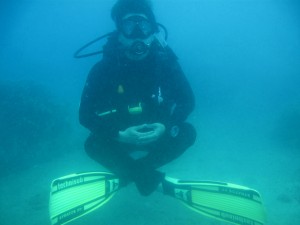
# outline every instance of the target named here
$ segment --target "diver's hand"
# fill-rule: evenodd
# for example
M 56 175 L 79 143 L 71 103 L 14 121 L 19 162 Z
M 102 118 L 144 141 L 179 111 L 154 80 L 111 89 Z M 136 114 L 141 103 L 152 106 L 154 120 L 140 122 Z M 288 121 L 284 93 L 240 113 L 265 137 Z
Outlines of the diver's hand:
M 140 132 L 145 129 L 145 125 L 140 125 L 138 126 L 133 126 L 128 128 L 123 131 L 119 131 L 119 136 L 117 140 L 121 142 L 135 145 L 139 145 L 139 140 L 143 134 L 147 133 L 145 132 Z
M 146 124 L 144 129 L 147 129 L 151 131 L 147 132 L 143 133 L 144 134 L 140 136 L 139 141 L 142 145 L 144 145 L 152 143 L 158 140 L 163 135 L 165 131 L 165 127 L 163 124 L 159 123 L 155 123 L 151 124 Z
M 159 123 L 154 123 L 152 124 L 145 124 L 137 126 L 134 126 L 130 127 L 123 131 L 119 131 L 119 135 L 118 139 L 120 142 L 127 143 L 135 145 L 146 145 L 156 141 L 163 135 L 165 131 L 165 127 L 163 124 Z

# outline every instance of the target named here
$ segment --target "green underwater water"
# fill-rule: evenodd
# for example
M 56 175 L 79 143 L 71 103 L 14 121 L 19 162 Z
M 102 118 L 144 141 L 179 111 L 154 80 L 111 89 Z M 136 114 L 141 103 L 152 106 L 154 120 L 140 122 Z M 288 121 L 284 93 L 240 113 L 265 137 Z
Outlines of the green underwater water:
M 169 28 L 169 45 L 174 49 L 195 93 L 197 105 L 189 120 L 197 128 L 198 136 L 195 145 L 179 158 L 160 169 L 172 177 L 191 180 L 207 180 L 231 182 L 256 189 L 262 194 L 269 225 L 300 224 L 300 78 L 300 54 L 299 3 L 291 0 L 249 1 L 172 1 L 154 0 L 158 20 Z M 1 134 L 0 153 L 0 225 L 50 225 L 48 207 L 50 184 L 53 179 L 76 172 L 99 171 L 105 170 L 85 155 L 83 147 L 88 132 L 79 125 L 77 112 L 82 88 L 89 70 L 99 57 L 76 61 L 71 54 L 82 44 L 98 35 L 112 30 L 114 25 L 110 19 L 109 11 L 113 3 L 109 1 L 79 1 L 27 1 L 0 3 L 0 18 L 4 24 L 0 41 L 0 107 Z M 146 198 L 139 195 L 135 186 L 131 185 L 119 191 L 105 206 L 69 224 L 138 225 L 221 225 L 226 224 L 198 214 L 187 208 L 175 199 L 156 193 Z M 17 93 L 18 98 L 11 98 L 10 93 Z

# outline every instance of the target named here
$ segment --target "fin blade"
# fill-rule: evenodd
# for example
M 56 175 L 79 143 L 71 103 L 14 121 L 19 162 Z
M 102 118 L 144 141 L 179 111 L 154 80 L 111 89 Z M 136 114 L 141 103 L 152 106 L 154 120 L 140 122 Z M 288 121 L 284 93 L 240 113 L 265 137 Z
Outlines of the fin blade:
M 119 188 L 119 179 L 110 173 L 100 172 L 91 172 L 89 173 L 73 174 L 57 179 L 53 181 L 51 187 L 50 200 L 49 204 L 51 224 L 54 225 L 60 225 L 65 224 L 82 216 L 93 211 L 101 206 L 111 199 L 115 193 Z
M 185 205 L 199 213 L 211 217 L 235 224 L 246 225 L 261 225 L 265 224 L 265 211 L 261 199 L 260 194 L 256 191 L 243 186 L 228 183 L 204 181 L 196 182 L 187 182 L 171 179 L 167 180 L 172 183 L 174 187 L 172 196 L 182 201 Z

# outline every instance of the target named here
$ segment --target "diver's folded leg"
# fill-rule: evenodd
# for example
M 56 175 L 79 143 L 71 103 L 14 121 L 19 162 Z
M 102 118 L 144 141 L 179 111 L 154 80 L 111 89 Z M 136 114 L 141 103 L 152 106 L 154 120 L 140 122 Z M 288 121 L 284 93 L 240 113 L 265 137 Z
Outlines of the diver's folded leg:
M 117 175 L 120 179 L 121 186 L 125 186 L 129 183 L 132 182 L 135 176 L 135 173 L 138 169 L 134 159 L 129 156 L 130 146 L 125 145 L 113 140 L 104 139 L 95 135 L 90 135 L 85 143 L 85 150 L 89 156 L 91 158 L 109 170 Z
M 87 153 L 90 157 L 115 174 L 120 178 L 120 185 L 125 187 L 128 183 L 133 182 L 136 184 L 137 188 L 142 195 L 149 195 L 156 190 L 157 186 L 161 183 L 164 177 L 164 173 L 155 170 L 155 169 L 150 162 L 145 163 L 143 160 L 138 159 L 136 160 L 131 157 L 130 154 L 132 146 L 122 144 L 116 141 L 103 139 L 98 137 L 92 134 L 87 140 L 85 144 L 85 149 Z
M 147 147 L 149 152 L 145 157 L 137 159 L 136 164 L 139 169 L 139 171 L 134 179 L 137 187 L 142 195 L 147 195 L 151 194 L 155 190 L 156 190 L 159 184 L 164 181 L 165 174 L 156 170 L 160 167 L 170 162 L 178 157 L 185 152 L 187 148 L 191 146 L 194 142 L 196 137 L 196 132 L 193 126 L 187 123 L 184 123 L 180 126 L 178 135 L 175 138 L 167 134 L 158 142 L 154 144 Z
M 165 175 L 165 174 L 161 172 L 151 168 L 148 168 L 147 165 L 138 165 L 139 170 L 136 173 L 134 179 L 135 184 L 141 195 L 146 196 L 147 196 L 154 192 L 164 179 Z
M 184 153 L 188 148 L 194 144 L 196 137 L 196 130 L 190 123 L 184 123 L 179 126 L 179 130 L 178 134 L 174 137 L 168 134 L 167 134 L 160 140 L 156 143 L 150 145 L 148 149 L 149 153 L 146 157 L 137 160 L 142 164 L 150 166 L 155 169 L 156 169 L 174 160 Z

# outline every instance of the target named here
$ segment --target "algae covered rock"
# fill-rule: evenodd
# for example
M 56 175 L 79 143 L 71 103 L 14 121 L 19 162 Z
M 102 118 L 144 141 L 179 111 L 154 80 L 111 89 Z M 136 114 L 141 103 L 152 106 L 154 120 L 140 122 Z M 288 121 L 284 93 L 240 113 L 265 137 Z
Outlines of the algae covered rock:
M 9 172 L 29 167 L 40 162 L 46 161 L 60 154 L 61 154 L 61 146 L 68 137 L 70 130 L 70 123 L 68 119 L 69 115 L 67 107 L 44 87 L 30 82 L 0 82 L 0 170 L 0 176 Z

